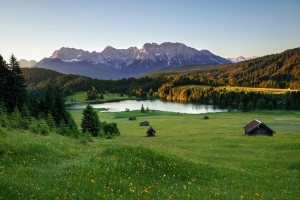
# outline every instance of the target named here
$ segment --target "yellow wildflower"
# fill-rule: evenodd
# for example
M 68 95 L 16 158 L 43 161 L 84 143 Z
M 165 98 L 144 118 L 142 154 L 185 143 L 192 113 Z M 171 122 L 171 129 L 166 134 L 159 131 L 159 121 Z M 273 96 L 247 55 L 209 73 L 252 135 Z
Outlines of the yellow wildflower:
M 256 195 L 258 198 L 259 194 L 260 193 L 255 193 L 255 197 Z
M 91 179 L 91 183 L 94 183 L 96 181 L 93 179 Z

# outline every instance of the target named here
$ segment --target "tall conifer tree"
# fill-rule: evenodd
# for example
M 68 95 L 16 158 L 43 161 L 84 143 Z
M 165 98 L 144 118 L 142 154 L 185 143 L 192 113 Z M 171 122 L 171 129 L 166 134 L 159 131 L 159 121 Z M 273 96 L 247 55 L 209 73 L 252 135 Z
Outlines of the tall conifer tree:
M 7 80 L 9 72 L 8 67 L 6 62 L 0 54 L 0 102 L 2 101 L 4 102 L 5 100 L 6 95 L 7 97 Z
M 99 118 L 97 113 L 89 103 L 86 108 L 83 112 L 83 117 L 81 123 L 82 132 L 84 133 L 88 132 L 95 136 L 95 137 L 99 135 L 100 131 L 102 128 Z
M 12 55 L 8 64 L 10 73 L 8 74 L 7 89 L 7 94 L 5 102 L 6 102 L 8 111 L 12 112 L 16 106 L 20 111 L 26 99 L 26 88 L 25 81 L 24 77 L 20 68 L 20 64 L 19 63 L 14 55 Z

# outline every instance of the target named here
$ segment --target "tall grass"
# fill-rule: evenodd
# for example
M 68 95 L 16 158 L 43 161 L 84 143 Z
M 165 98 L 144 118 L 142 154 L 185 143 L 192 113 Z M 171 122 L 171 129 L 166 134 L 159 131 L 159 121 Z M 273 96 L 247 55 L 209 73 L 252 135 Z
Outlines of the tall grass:
M 146 114 L 138 111 L 116 113 L 99 113 L 100 120 L 117 123 L 120 130 L 121 136 L 111 140 L 97 138 L 90 142 L 83 144 L 78 140 L 55 134 L 51 134 L 47 136 L 38 135 L 16 129 L 1 128 L 0 133 L 0 199 L 257 199 L 297 199 L 299 194 L 300 147 L 299 143 L 300 135 L 300 112 L 282 111 L 243 113 L 217 113 L 209 114 L 210 120 L 203 120 L 203 115 L 190 115 L 157 111 Z M 242 126 L 256 118 L 261 120 L 277 132 L 273 137 L 250 137 L 244 136 Z M 145 137 L 145 131 L 147 127 L 140 127 L 138 122 L 148 120 L 157 132 L 156 137 Z M 72 114 L 77 122 L 82 118 L 80 110 L 73 110 Z M 127 119 L 134 114 L 138 119 L 132 122 Z

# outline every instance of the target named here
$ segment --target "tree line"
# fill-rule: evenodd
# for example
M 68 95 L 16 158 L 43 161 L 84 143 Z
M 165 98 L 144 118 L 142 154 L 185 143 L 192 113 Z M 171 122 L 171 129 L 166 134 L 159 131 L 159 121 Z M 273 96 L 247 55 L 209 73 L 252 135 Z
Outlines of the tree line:
M 136 96 L 139 98 L 144 98 L 146 93 L 154 93 L 150 91 L 156 91 L 161 85 L 161 78 L 140 77 L 142 78 L 125 78 L 117 80 L 106 80 L 94 79 L 87 77 L 77 75 L 65 74 L 59 73 L 52 70 L 40 68 L 22 68 L 23 73 L 27 84 L 27 93 L 31 96 L 35 95 L 39 100 L 39 97 L 44 95 L 47 85 L 50 85 L 51 87 L 58 86 L 62 91 L 63 95 L 70 95 L 78 91 L 89 91 L 88 95 L 88 99 L 92 99 L 96 98 L 95 92 L 103 95 L 106 91 L 110 93 L 114 93 L 122 95 L 128 95 L 129 97 Z
M 83 117 L 81 125 L 82 135 L 71 114 L 66 108 L 62 90 L 57 86 L 48 84 L 44 90 L 40 93 L 38 98 L 34 95 L 27 95 L 25 80 L 17 60 L 13 54 L 7 64 L 0 54 L 0 128 L 11 128 L 29 130 L 34 133 L 46 135 L 50 134 L 52 131 L 62 135 L 71 136 L 75 138 L 94 136 L 98 136 L 107 138 L 111 138 L 116 135 L 120 135 L 117 124 L 104 122 L 100 123 L 98 115 L 96 111 L 92 110 L 88 106 L 83 112 Z M 87 129 L 85 119 L 89 113 L 86 110 L 94 112 L 93 116 L 97 123 L 98 131 L 90 130 L 91 126 Z
M 288 92 L 284 95 L 268 94 L 261 92 L 232 91 L 222 87 L 199 87 L 195 86 L 187 87 L 175 87 L 171 84 L 165 84 L 157 90 L 160 98 L 165 99 L 171 101 L 182 101 L 197 102 L 205 104 L 210 104 L 222 106 L 232 106 L 238 108 L 243 111 L 248 111 L 256 109 L 261 110 L 266 109 L 270 110 L 275 109 L 287 109 L 300 110 L 300 91 L 296 92 Z

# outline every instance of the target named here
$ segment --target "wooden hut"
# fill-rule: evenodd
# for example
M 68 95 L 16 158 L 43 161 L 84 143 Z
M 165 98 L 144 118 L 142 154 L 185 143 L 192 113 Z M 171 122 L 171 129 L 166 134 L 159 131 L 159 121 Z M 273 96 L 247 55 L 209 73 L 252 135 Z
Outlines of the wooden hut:
M 265 124 L 262 122 L 256 119 L 254 120 L 245 126 L 243 127 L 245 131 L 245 135 L 252 136 L 256 135 L 260 135 L 273 136 L 273 135 L 275 132 Z
M 131 116 L 130 118 L 129 116 L 129 120 L 136 120 L 136 117 L 135 116 Z
M 146 131 L 146 136 L 149 137 L 155 136 L 156 132 L 151 125 Z
M 149 122 L 148 121 L 144 121 L 140 123 L 140 126 L 149 126 Z
M 209 119 L 209 117 L 208 116 L 204 116 L 204 119 Z

